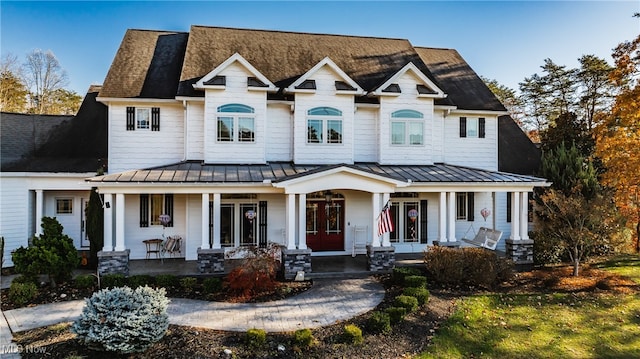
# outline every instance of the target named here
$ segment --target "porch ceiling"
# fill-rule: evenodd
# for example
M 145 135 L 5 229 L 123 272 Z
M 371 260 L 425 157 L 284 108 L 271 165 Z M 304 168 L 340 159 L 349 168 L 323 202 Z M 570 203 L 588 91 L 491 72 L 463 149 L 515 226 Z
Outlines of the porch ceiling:
M 415 184 L 480 183 L 487 184 L 492 183 L 515 184 L 535 184 L 546 183 L 545 179 L 537 177 L 444 164 L 422 165 L 382 165 L 375 163 L 364 163 L 329 165 L 301 165 L 288 162 L 271 162 L 264 164 L 207 164 L 197 161 L 187 161 L 169 165 L 146 169 L 134 170 L 94 177 L 86 180 L 99 186 L 100 183 L 159 183 L 168 184 L 191 183 L 217 183 L 240 184 L 275 183 L 287 181 L 344 167 L 386 178 L 392 181 L 409 182 Z

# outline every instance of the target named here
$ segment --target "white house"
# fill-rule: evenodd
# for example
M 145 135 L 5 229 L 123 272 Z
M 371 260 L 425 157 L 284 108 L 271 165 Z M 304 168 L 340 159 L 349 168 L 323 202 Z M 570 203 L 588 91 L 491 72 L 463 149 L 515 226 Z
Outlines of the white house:
M 505 232 L 498 248 L 517 253 L 519 246 L 532 247 L 528 235 L 528 197 L 534 187 L 547 185 L 544 179 L 505 171 L 506 157 L 531 144 L 521 132 L 514 134 L 513 124 L 502 105 L 455 50 L 414 47 L 408 40 L 193 26 L 188 33 L 138 30 L 127 31 L 96 100 L 107 106 L 108 168 L 103 176 L 84 173 L 61 179 L 66 185 L 53 186 L 54 181 L 30 179 L 19 188 L 29 223 L 23 223 L 24 235 L 37 230 L 35 224 L 42 215 L 62 215 L 58 208 L 71 200 L 75 209 L 93 186 L 105 197 L 105 242 L 101 258 L 143 259 L 148 254 L 143 240 L 178 234 L 183 240 L 180 257 L 199 261 L 202 272 L 221 270 L 209 261 L 223 261 L 226 252 L 239 246 L 280 244 L 293 261 L 301 256 L 307 264 L 313 256 L 366 254 L 375 254 L 422 252 L 431 244 L 459 245 L 462 237 L 482 226 Z M 378 217 L 388 202 L 395 230 L 378 236 Z M 34 177 L 34 173 L 2 173 L 3 185 L 11 177 Z M 3 189 L 1 214 L 5 217 L 11 201 Z M 168 214 L 172 220 L 165 229 L 158 219 L 161 214 Z M 3 217 L 0 234 L 10 237 Z M 27 238 L 9 238 L 13 246 Z M 509 142 L 498 137 L 508 133 Z

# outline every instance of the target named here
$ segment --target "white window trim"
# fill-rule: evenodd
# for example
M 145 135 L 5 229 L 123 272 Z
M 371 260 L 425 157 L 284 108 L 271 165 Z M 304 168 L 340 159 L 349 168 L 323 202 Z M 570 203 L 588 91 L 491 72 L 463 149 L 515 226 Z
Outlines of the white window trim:
M 479 118 L 471 117 L 467 117 L 466 122 L 466 137 L 469 138 L 479 138 L 480 128 L 479 122 Z M 475 126 L 475 134 L 470 133 L 470 130 L 472 122 Z
M 391 146 L 398 147 L 420 147 L 425 145 L 424 120 L 420 119 L 412 119 L 392 118 L 390 121 L 390 136 L 389 140 Z M 410 137 L 410 132 L 409 130 L 410 124 L 420 124 L 422 127 L 422 140 L 420 144 L 411 144 Z M 405 125 L 404 142 L 401 144 L 397 143 L 393 143 L 393 123 L 404 123 Z
M 135 123 L 135 129 L 138 130 L 151 131 L 151 125 L 152 117 L 151 108 L 145 107 L 135 107 L 134 113 Z M 140 127 L 139 116 L 139 112 L 143 111 L 147 113 L 147 126 L 145 127 Z
M 307 115 L 306 120 L 306 145 L 344 145 L 344 122 L 342 117 L 327 116 Z M 322 142 L 309 142 L 309 121 L 321 121 L 322 125 Z M 328 122 L 331 121 L 338 121 L 340 124 L 341 134 L 340 142 L 328 142 L 329 138 L 329 131 Z
M 215 125 L 216 123 L 215 132 L 216 143 L 238 143 L 251 144 L 256 143 L 256 129 L 255 122 L 256 122 L 254 114 L 244 113 L 220 112 L 216 114 Z M 223 117 L 233 118 L 233 127 L 231 136 L 231 140 L 220 140 L 219 135 L 219 119 Z M 251 119 L 253 122 L 253 140 L 240 140 L 240 131 L 239 124 L 241 119 Z
M 392 243 L 401 244 L 406 243 L 413 244 L 420 243 L 421 224 L 418 218 L 415 223 L 416 239 L 412 240 L 408 235 L 408 234 L 404 232 L 408 218 L 405 212 L 406 203 L 414 203 L 418 211 L 420 207 L 420 198 L 408 198 L 404 199 L 400 198 L 394 198 L 391 202 L 392 206 L 396 207 L 398 220 L 394 222 L 394 231 L 397 235 L 398 239 L 390 239 Z
M 69 216 L 74 214 L 74 199 L 70 197 L 56 197 L 55 200 L 55 209 L 56 215 Z M 69 201 L 69 204 L 70 212 L 59 212 L 58 202 L 60 201 Z

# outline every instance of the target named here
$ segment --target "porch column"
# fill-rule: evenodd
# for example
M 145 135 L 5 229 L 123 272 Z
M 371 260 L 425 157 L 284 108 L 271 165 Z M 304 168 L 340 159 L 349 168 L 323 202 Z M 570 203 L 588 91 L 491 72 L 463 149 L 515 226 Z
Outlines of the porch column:
M 520 240 L 529 240 L 528 233 L 528 192 L 521 192 L 520 209 Z
M 114 250 L 117 251 L 124 251 L 125 249 L 125 213 L 125 197 L 123 193 L 117 193 L 115 198 L 116 212 L 116 221 L 115 225 L 116 235 L 116 244 Z
M 372 208 L 373 214 L 372 239 L 371 243 L 372 247 L 381 247 L 380 238 L 378 234 L 378 225 L 379 217 L 381 213 L 380 202 L 380 193 L 372 193 Z
M 108 252 L 113 250 L 113 210 L 112 206 L 113 202 L 113 195 L 107 192 L 104 196 L 104 228 L 103 232 L 104 236 L 104 240 L 103 251 Z
M 520 192 L 512 192 L 511 214 L 511 234 L 510 239 L 515 240 L 519 240 L 521 239 L 519 234 L 520 230 L 520 226 L 519 222 L 520 218 Z
M 440 192 L 439 205 L 439 214 L 438 237 L 439 242 L 447 242 L 447 199 L 446 192 Z
M 384 234 L 383 233 L 382 241 L 382 245 L 383 247 L 387 247 L 391 246 L 390 239 L 390 233 L 388 232 Z M 383 193 L 382 196 L 382 205 L 386 205 L 389 202 L 390 198 L 390 193 Z M 393 224 L 396 225 L 397 227 L 397 224 Z
M 307 249 L 306 238 L 306 194 L 302 193 L 298 195 L 298 249 Z
M 286 199 L 286 231 L 287 245 L 287 249 L 296 249 L 295 239 L 296 235 L 296 229 L 295 194 L 288 193 Z
M 448 241 L 452 242 L 456 242 L 456 212 L 455 214 L 456 206 L 456 192 L 448 192 L 448 199 L 447 203 L 448 215 Z
M 35 236 L 39 236 L 43 234 L 42 225 L 41 227 L 44 207 L 43 190 L 38 189 L 34 191 L 36 195 L 35 212 L 35 217 L 36 215 L 35 222 Z
M 220 235 L 221 221 L 221 193 L 213 193 L 213 214 L 212 212 L 213 218 L 213 249 L 221 249 L 221 239 Z M 206 223 L 209 228 L 211 227 L 209 222 L 210 220 L 209 216 L 207 215 Z
M 201 220 L 201 244 L 200 249 L 210 249 L 209 236 L 209 193 L 202 193 L 201 206 L 202 219 Z

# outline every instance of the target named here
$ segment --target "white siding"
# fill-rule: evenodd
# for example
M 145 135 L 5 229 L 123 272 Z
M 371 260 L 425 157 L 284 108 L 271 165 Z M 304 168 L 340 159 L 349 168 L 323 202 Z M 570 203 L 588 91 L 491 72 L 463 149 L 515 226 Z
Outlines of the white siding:
M 380 164 L 409 165 L 407 164 L 424 165 L 433 163 L 432 154 L 433 142 L 432 137 L 434 132 L 433 119 L 433 100 L 426 98 L 418 98 L 416 86 L 418 79 L 411 73 L 407 73 L 399 78 L 398 83 L 401 89 L 401 94 L 398 96 L 385 96 L 380 98 L 380 131 L 379 136 L 380 150 Z M 391 114 L 396 110 L 408 109 L 420 112 L 424 115 L 424 144 L 419 146 L 399 145 L 391 145 Z
M 77 248 L 81 248 L 81 228 L 82 212 L 81 203 L 83 198 L 88 201 L 89 197 L 89 193 L 85 192 L 71 191 L 47 191 L 44 195 L 44 208 L 43 215 L 49 217 L 55 217 L 63 227 L 63 233 L 73 239 L 74 246 Z M 57 199 L 72 199 L 72 214 L 56 214 L 56 205 Z
M 204 139 L 204 102 L 190 102 L 187 106 L 186 135 L 186 160 L 204 160 L 204 150 L 205 146 Z
M 354 163 L 353 151 L 354 124 L 354 95 L 336 95 L 335 81 L 342 79 L 326 65 L 316 72 L 311 79 L 315 80 L 317 88 L 314 93 L 296 93 L 295 100 L 294 131 L 294 162 L 302 164 L 321 164 Z M 342 111 L 343 144 L 325 144 L 307 143 L 307 110 L 323 106 L 335 108 Z
M 451 114 L 445 119 L 444 124 L 445 143 L 444 150 L 444 162 L 448 164 L 464 166 L 489 170 L 497 170 L 498 164 L 497 135 L 497 117 L 483 116 L 473 116 L 465 115 L 468 119 L 473 118 L 484 117 L 486 122 L 485 129 L 486 133 L 485 138 L 461 138 L 459 130 L 460 126 L 460 116 Z
M 260 91 L 249 91 L 247 87 L 247 78 L 253 75 L 238 63 L 233 63 L 219 74 L 226 77 L 225 90 L 206 90 L 205 101 L 204 127 L 205 145 L 205 162 L 210 163 L 265 163 L 265 143 L 266 109 L 266 92 Z M 223 104 L 239 103 L 254 108 L 255 142 L 217 142 L 217 108 Z M 233 154 L 233 159 L 229 158 L 229 154 Z
M 185 197 L 186 201 L 186 220 L 187 220 L 184 239 L 185 245 L 185 260 L 197 260 L 197 249 L 201 247 L 202 239 L 202 210 L 201 206 L 202 200 L 202 195 L 198 194 L 194 195 L 188 195 Z M 204 215 L 208 216 L 208 212 Z
M 365 108 L 359 108 L 355 114 L 354 137 L 354 160 L 357 162 L 376 162 L 378 159 L 378 145 L 377 126 L 378 120 L 377 116 L 378 112 L 377 109 Z
M 181 103 L 170 104 L 166 103 L 142 103 L 110 104 L 109 109 L 109 173 L 115 173 L 128 170 L 146 168 L 179 162 L 184 159 L 184 112 Z M 160 131 L 142 130 L 138 129 L 131 131 L 126 131 L 126 108 L 129 106 L 149 108 L 154 107 L 160 107 Z
M 268 105 L 267 110 L 266 139 L 266 161 L 292 161 L 293 125 L 291 111 L 291 106 L 284 104 L 277 104 L 275 105 Z
M 4 237 L 5 241 L 4 256 L 4 267 L 12 266 L 11 256 L 11 252 L 21 246 L 27 246 L 30 234 L 27 219 L 31 217 L 29 214 L 30 210 L 28 205 L 30 193 L 28 190 L 25 180 L 20 178 L 10 178 L 2 177 L 0 185 L 0 235 Z
M 445 141 L 444 136 L 444 115 L 442 111 L 434 111 L 433 129 L 432 133 L 430 137 L 433 144 L 432 149 L 432 158 L 434 163 L 444 162 L 444 145 Z

